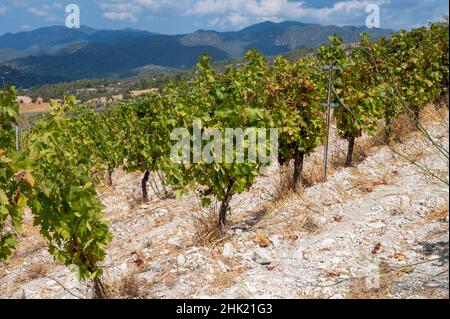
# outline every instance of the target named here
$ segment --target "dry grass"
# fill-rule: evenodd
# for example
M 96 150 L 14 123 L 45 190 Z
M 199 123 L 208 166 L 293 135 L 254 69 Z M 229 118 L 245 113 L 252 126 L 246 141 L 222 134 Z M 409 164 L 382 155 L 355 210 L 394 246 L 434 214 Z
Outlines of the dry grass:
M 376 179 L 372 180 L 362 172 L 359 172 L 361 171 L 355 169 L 352 173 L 352 177 L 350 181 L 350 186 L 351 184 L 352 188 L 360 190 L 362 193 L 367 194 L 372 192 L 379 186 L 383 185 L 387 185 L 391 182 L 388 177 L 389 176 L 382 176 Z
M 165 177 L 163 173 L 159 171 L 155 172 L 152 172 L 149 177 L 148 184 L 156 197 L 160 199 L 160 200 L 171 199 L 175 198 L 175 196 L 173 190 L 169 188 L 165 181 Z
M 375 148 L 381 144 L 379 138 L 375 137 L 363 136 L 356 139 L 353 152 L 353 156 L 352 165 L 360 163 L 369 156 L 373 155 Z M 333 149 L 329 159 L 328 174 L 330 175 L 342 168 L 346 167 L 346 160 L 348 148 L 348 142 L 344 140 L 343 146 L 337 149 Z M 316 173 L 320 176 L 323 176 L 322 159 L 320 159 L 320 162 L 317 168 L 321 171 Z
M 139 186 L 137 185 L 134 186 L 131 192 L 127 195 L 126 199 L 130 207 L 131 212 L 143 204 L 142 190 L 140 186 L 140 182 L 139 181 Z
M 225 289 L 232 287 L 236 282 L 238 277 L 243 274 L 246 270 L 246 268 L 244 267 L 239 267 L 228 271 L 215 276 L 214 280 L 213 281 L 210 285 L 208 293 L 215 294 L 222 292 Z
M 448 109 L 439 107 L 438 104 L 429 103 L 422 111 L 421 114 L 421 122 L 422 124 L 426 124 L 444 121 L 446 121 L 448 114 Z M 448 99 L 448 95 L 447 94 L 447 99 Z M 447 101 L 448 104 L 448 100 Z
M 214 201 L 208 208 L 199 212 L 191 214 L 193 219 L 193 226 L 196 230 L 194 234 L 193 240 L 195 244 L 200 245 L 210 245 L 216 242 L 221 239 L 221 234 L 218 219 L 218 202 Z
M 45 277 L 49 271 L 49 264 L 43 261 L 36 261 L 27 267 L 24 272 L 22 276 L 21 276 L 16 279 L 16 283 L 21 284 L 37 279 Z
M 50 108 L 50 104 L 48 103 L 44 103 L 40 104 L 36 103 L 31 103 L 27 104 L 20 104 L 20 114 L 34 113 L 41 112 L 48 112 Z
M 390 266 L 384 262 L 380 262 L 380 271 L 378 279 L 378 287 L 372 287 L 368 286 L 367 282 L 368 278 L 359 278 L 352 280 L 350 288 L 346 295 L 346 299 L 387 299 L 391 298 L 390 291 L 400 275 L 400 273 L 390 271 Z
M 135 272 L 130 272 L 124 276 L 119 280 L 109 285 L 108 284 L 107 293 L 109 298 L 118 299 L 141 299 L 144 297 L 141 291 L 141 285 L 137 277 Z
M 320 232 L 321 228 L 320 227 L 316 221 L 312 216 L 304 214 L 297 219 L 296 219 L 291 223 L 284 228 L 286 235 L 287 238 L 291 239 L 296 236 L 297 236 L 298 232 L 301 231 L 306 232 L 312 235 L 312 234 L 316 234 Z
M 375 150 L 376 147 L 380 145 L 379 141 L 376 138 L 372 137 L 364 137 L 356 140 L 353 158 L 353 162 L 357 163 L 362 161 L 373 154 Z
M 302 183 L 303 187 L 310 187 L 316 184 L 323 182 L 323 158 L 317 154 L 313 154 L 308 156 L 305 162 L 304 168 L 302 174 Z M 329 173 L 332 173 L 333 169 L 334 168 L 330 167 Z
M 293 178 L 293 166 L 291 165 L 284 165 L 279 168 L 279 177 L 277 182 L 276 189 L 273 199 L 273 202 L 281 202 L 283 201 L 292 194 L 293 190 L 294 183 Z
M 279 167 L 279 178 L 278 176 L 275 192 L 271 200 L 263 205 L 263 207 L 259 210 L 262 212 L 261 217 L 265 216 L 281 208 L 295 195 L 293 189 L 293 166 L 289 164 Z
M 396 118 L 393 122 L 392 129 L 392 136 L 394 141 L 398 143 L 403 143 L 412 136 L 412 134 L 416 131 L 416 127 L 413 120 L 405 114 L 402 114 Z
M 352 282 L 350 289 L 346 295 L 346 299 L 390 299 L 390 287 L 391 281 L 382 280 L 383 284 L 380 284 L 380 288 L 374 289 L 369 289 L 366 287 L 366 283 L 365 279 L 357 279 Z
M 446 204 L 430 212 L 428 212 L 425 216 L 425 220 L 430 222 L 434 221 L 438 221 L 445 222 L 447 217 L 449 216 L 449 208 L 448 204 Z
M 417 131 L 416 125 L 410 115 L 406 114 L 401 114 L 393 121 L 392 126 L 392 141 L 399 143 L 403 143 L 412 136 L 413 133 Z M 445 121 L 446 123 L 448 116 L 448 109 L 442 108 L 434 103 L 430 103 L 424 107 L 421 111 L 420 116 L 420 121 L 422 125 L 439 122 Z M 387 134 L 387 128 L 385 125 L 384 127 L 380 127 L 379 132 L 375 139 L 381 143 L 385 143 L 388 141 Z

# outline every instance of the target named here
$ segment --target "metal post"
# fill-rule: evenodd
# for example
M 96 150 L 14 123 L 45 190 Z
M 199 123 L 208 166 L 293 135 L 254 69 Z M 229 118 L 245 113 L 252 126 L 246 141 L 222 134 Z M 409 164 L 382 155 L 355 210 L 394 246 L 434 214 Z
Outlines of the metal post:
M 15 128 L 16 145 L 16 147 L 17 152 L 20 148 L 19 141 L 19 130 L 20 130 L 19 126 L 16 125 Z
M 324 148 L 324 181 L 327 181 L 327 177 L 328 157 L 329 140 L 330 124 L 331 114 L 332 92 L 333 70 L 333 62 L 330 58 L 329 65 L 329 78 L 328 89 L 327 110 L 327 115 L 326 119 L 327 127 L 326 142 Z
M 327 113 L 326 120 L 327 128 L 326 141 L 324 147 L 324 181 L 327 181 L 328 153 L 329 149 L 329 135 L 330 131 L 331 113 L 331 109 L 338 106 L 338 104 L 332 102 L 332 92 L 333 70 L 340 70 L 341 68 L 333 65 L 333 62 L 330 58 L 329 63 L 321 68 L 325 70 L 329 70 L 328 94 L 327 103 L 323 103 L 327 108 Z

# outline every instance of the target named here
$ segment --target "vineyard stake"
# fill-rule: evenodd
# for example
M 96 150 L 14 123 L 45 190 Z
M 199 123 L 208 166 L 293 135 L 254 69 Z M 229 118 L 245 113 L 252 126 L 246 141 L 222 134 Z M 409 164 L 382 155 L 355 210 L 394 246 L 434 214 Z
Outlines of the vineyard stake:
M 322 70 L 329 70 L 328 89 L 328 96 L 327 103 L 323 104 L 327 106 L 327 113 L 326 122 L 327 128 L 326 141 L 324 147 L 324 168 L 323 166 L 324 174 L 324 181 L 327 181 L 328 154 L 329 144 L 330 123 L 331 119 L 331 107 L 337 107 L 338 105 L 332 102 L 332 92 L 333 70 L 340 70 L 340 68 L 333 65 L 333 62 L 330 58 L 329 65 L 322 66 Z
M 15 128 L 16 145 L 16 147 L 17 152 L 20 148 L 19 141 L 19 130 L 20 130 L 19 126 L 16 125 Z

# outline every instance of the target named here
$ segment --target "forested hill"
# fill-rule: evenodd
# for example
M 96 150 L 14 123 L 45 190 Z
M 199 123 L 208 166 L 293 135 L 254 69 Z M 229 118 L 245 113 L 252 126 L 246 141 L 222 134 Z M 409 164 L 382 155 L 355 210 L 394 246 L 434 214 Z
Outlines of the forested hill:
M 286 21 L 281 23 L 265 22 L 234 32 L 222 32 L 202 30 L 189 34 L 179 35 L 164 35 L 131 29 L 119 30 L 96 30 L 88 27 L 72 30 L 61 27 L 48 27 L 32 31 L 0 36 L 0 59 L 18 71 L 9 73 L 2 72 L 1 76 L 10 83 L 23 87 L 40 84 L 44 81 L 67 81 L 80 79 L 116 76 L 120 77 L 136 75 L 143 67 L 150 66 L 184 69 L 193 67 L 202 53 L 208 53 L 217 61 L 233 58 L 241 58 L 248 49 L 254 48 L 266 55 L 276 55 L 299 48 L 313 48 L 325 43 L 329 35 L 338 34 L 346 43 L 357 42 L 362 32 L 367 32 L 373 36 L 388 36 L 392 31 L 380 29 L 368 29 L 364 27 L 353 27 L 323 26 L 316 24 L 305 24 L 300 22 Z M 25 74 L 29 75 L 27 81 L 19 80 L 22 78 L 10 74 Z M 34 77 L 35 81 L 30 80 Z

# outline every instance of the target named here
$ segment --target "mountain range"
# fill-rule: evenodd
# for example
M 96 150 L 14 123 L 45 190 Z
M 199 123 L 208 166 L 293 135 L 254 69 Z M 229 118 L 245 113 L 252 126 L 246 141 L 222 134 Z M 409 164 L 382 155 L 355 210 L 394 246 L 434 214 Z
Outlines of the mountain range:
M 328 36 L 335 34 L 341 36 L 346 43 L 358 41 L 361 33 L 366 32 L 374 36 L 388 36 L 393 30 L 377 29 L 368 29 L 364 27 L 340 26 L 326 26 L 290 21 L 276 23 L 267 21 L 233 32 L 220 32 L 208 30 L 200 30 L 190 34 L 166 35 L 131 29 L 115 30 L 98 30 L 84 26 L 78 29 L 70 29 L 60 26 L 47 27 L 26 32 L 8 33 L 0 37 L 0 78 L 14 85 L 25 87 L 41 84 L 80 79 L 116 76 L 121 77 L 136 75 L 142 70 L 154 66 L 159 70 L 163 68 L 176 69 L 192 68 L 196 63 L 200 54 L 207 53 L 216 61 L 241 58 L 248 49 L 254 48 L 266 55 L 277 55 L 298 48 L 315 48 L 326 42 Z

